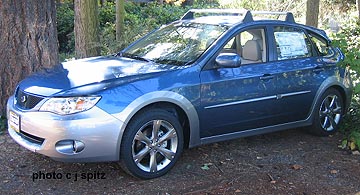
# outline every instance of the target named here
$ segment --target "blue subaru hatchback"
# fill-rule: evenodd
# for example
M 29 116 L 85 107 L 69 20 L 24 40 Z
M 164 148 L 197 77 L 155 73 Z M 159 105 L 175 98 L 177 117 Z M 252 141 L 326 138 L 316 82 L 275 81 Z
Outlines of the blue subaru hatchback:
M 179 20 L 158 29 L 145 36 L 114 56 L 96 57 L 65 62 L 51 69 L 36 73 L 20 82 L 13 96 L 8 99 L 7 110 L 9 127 L 8 132 L 15 141 L 27 149 L 50 157 L 56 160 L 74 162 L 119 161 L 123 169 L 134 176 L 146 179 L 158 177 L 169 171 L 181 155 L 183 148 L 193 147 L 204 144 L 305 126 L 313 133 L 321 136 L 333 134 L 338 128 L 343 116 L 348 108 L 352 92 L 352 84 L 348 70 L 337 65 L 344 57 L 340 50 L 331 46 L 331 42 L 324 31 L 296 23 L 291 13 L 257 12 L 230 10 L 190 10 Z M 278 14 L 286 16 L 284 21 L 265 19 L 256 20 L 255 15 Z

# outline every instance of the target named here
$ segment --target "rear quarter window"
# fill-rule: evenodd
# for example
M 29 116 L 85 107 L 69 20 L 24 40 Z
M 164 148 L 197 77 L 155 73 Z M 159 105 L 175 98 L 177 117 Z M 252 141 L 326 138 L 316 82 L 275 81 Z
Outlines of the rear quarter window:
M 332 48 L 325 39 L 318 36 L 314 34 L 311 33 L 309 34 L 317 52 L 320 56 L 324 56 L 324 57 L 328 56 L 332 56 L 334 53 L 333 49 Z

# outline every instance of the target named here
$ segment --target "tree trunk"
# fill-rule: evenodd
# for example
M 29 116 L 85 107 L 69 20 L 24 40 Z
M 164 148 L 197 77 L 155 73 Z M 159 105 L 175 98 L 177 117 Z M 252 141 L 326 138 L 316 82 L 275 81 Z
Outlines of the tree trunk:
M 18 82 L 33 72 L 44 68 L 48 68 L 58 63 L 58 48 L 56 24 L 56 12 L 54 0 L 24 0 L 20 1 L 6 0 L 0 0 L 0 76 L 0 115 L 4 115 L 6 106 L 6 102 L 9 96 L 13 94 Z
M 306 20 L 306 25 L 312 26 L 317 28 L 318 24 L 319 6 L 320 0 L 307 0 Z
M 75 32 L 75 54 L 77 58 L 82 58 L 100 55 L 99 27 L 98 16 L 98 0 L 75 0 L 75 22 L 74 26 Z
M 116 40 L 120 42 L 121 36 L 124 32 L 124 23 L 125 15 L 124 0 L 116 0 Z
M 360 21 L 360 0 L 356 0 L 356 6 L 358 14 L 358 21 Z

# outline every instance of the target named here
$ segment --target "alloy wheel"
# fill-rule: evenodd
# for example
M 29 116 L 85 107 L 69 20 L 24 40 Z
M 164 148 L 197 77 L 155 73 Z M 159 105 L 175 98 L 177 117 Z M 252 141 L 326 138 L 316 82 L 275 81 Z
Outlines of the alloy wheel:
M 132 142 L 132 157 L 137 167 L 144 171 L 153 173 L 161 170 L 171 163 L 174 158 L 177 151 L 178 145 L 178 138 L 177 133 L 174 127 L 168 122 L 164 120 L 153 120 L 144 124 L 137 132 Z
M 333 94 L 330 94 L 322 101 L 319 112 L 319 115 L 321 126 L 325 131 L 330 131 L 334 130 L 339 123 L 341 119 L 342 111 L 342 104 L 340 99 L 337 95 Z

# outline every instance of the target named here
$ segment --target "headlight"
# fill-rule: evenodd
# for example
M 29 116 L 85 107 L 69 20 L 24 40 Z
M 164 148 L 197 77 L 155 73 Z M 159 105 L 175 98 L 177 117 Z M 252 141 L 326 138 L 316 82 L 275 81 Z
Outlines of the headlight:
M 94 106 L 99 101 L 101 97 L 70 97 L 66 98 L 51 98 L 48 100 L 41 106 L 40 111 L 45 111 L 52 112 L 57 114 L 64 115 L 72 114 L 88 110 Z

